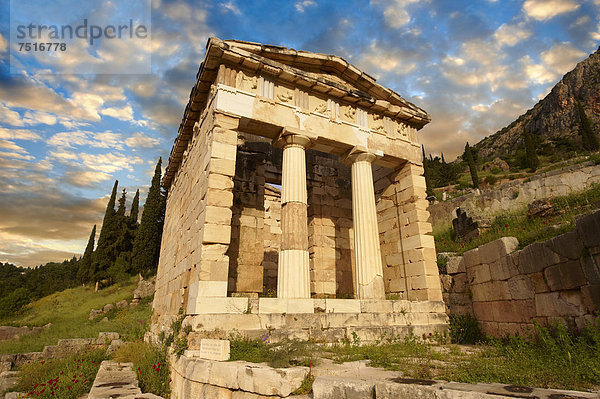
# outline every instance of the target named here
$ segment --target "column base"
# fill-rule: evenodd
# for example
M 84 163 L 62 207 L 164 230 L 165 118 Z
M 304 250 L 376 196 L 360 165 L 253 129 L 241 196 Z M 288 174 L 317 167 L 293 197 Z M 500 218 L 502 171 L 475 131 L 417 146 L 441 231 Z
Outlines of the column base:
M 307 250 L 280 250 L 278 257 L 278 281 L 277 298 L 310 298 L 310 283 L 309 278 L 310 274 L 309 267 L 309 254 Z

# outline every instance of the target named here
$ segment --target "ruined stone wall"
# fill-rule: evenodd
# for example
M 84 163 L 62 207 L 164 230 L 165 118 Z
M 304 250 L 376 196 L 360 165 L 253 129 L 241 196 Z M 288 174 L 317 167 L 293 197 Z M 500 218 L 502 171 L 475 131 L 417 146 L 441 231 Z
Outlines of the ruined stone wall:
M 377 168 L 374 173 L 374 184 L 376 192 L 376 203 L 380 241 L 384 271 L 385 293 L 398 295 L 401 299 L 416 300 L 441 300 L 441 294 L 433 236 L 429 235 L 432 225 L 427 221 L 429 217 L 422 166 L 407 163 L 395 172 L 385 168 Z
M 467 212 L 469 216 L 476 216 L 489 217 L 500 212 L 515 209 L 527 205 L 535 200 L 566 195 L 589 188 L 593 183 L 600 183 L 600 165 L 596 165 L 592 162 L 586 162 L 581 164 L 551 171 L 533 176 L 526 181 L 520 180 L 505 183 L 487 190 L 483 190 L 479 195 L 472 193 L 446 201 L 435 203 L 429 207 L 432 226 L 438 226 L 451 225 L 451 220 L 455 217 L 453 211 L 458 207 Z
M 513 237 L 502 238 L 465 253 L 462 259 L 452 260 L 458 264 L 447 271 L 452 274 L 442 275 L 449 314 L 467 311 L 469 304 L 463 303 L 465 298 L 456 296 L 464 285 L 462 274 L 466 274 L 466 284 L 471 297 L 473 314 L 479 321 L 484 333 L 496 336 L 526 332 L 532 325 L 533 319 L 543 323 L 559 318 L 573 322 L 580 327 L 587 321 L 592 321 L 594 313 L 600 311 L 600 211 L 577 220 L 576 231 L 569 232 L 542 243 L 535 243 L 515 252 L 519 242 Z

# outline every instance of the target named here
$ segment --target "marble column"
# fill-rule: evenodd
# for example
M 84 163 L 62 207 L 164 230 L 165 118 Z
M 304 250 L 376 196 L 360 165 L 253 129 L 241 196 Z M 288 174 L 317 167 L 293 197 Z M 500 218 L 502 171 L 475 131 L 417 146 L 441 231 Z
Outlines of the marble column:
M 308 243 L 306 162 L 305 149 L 310 142 L 309 138 L 303 135 L 284 131 L 278 140 L 283 148 L 282 180 L 281 191 L 281 219 L 282 239 L 278 262 L 278 276 L 277 297 L 282 298 L 310 298 L 310 277 Z
M 376 159 L 376 155 L 368 152 L 354 149 L 346 159 L 351 162 L 353 225 L 354 235 L 355 279 L 356 294 L 358 299 L 385 299 L 382 262 L 378 228 L 371 163 Z

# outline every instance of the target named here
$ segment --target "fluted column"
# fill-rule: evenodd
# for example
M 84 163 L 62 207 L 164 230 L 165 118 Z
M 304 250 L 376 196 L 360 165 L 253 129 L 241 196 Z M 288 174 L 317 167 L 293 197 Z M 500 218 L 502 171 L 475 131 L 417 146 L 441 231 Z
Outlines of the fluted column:
M 358 299 L 385 299 L 381 253 L 378 229 L 373 180 L 371 163 L 377 158 L 374 154 L 354 149 L 347 158 L 351 163 L 353 224 L 354 237 L 355 273 L 356 292 Z
M 278 262 L 278 282 L 277 297 L 282 298 L 310 298 L 310 277 L 308 243 L 307 212 L 307 193 L 305 148 L 311 140 L 306 136 L 284 131 L 278 140 L 283 149 L 282 179 L 281 194 L 281 219 L 282 239 Z

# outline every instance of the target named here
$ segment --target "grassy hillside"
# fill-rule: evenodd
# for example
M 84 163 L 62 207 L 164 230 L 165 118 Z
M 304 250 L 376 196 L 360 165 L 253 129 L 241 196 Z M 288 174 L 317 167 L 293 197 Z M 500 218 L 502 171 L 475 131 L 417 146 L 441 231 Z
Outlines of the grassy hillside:
M 51 328 L 23 337 L 16 341 L 0 341 L 0 354 L 41 351 L 45 345 L 55 345 L 59 339 L 96 337 L 99 331 L 114 331 L 120 333 L 125 339 L 130 340 L 142 337 L 148 325 L 151 313 L 151 299 L 144 300 L 139 306 L 120 310 L 113 310 L 107 314 L 109 321 L 102 321 L 103 316 L 91 321 L 87 320 L 91 309 L 99 309 L 109 303 L 115 303 L 124 299 L 131 300 L 133 291 L 137 285 L 137 277 L 133 277 L 125 283 L 114 285 L 98 292 L 94 292 L 94 287 L 78 287 L 58 292 L 31 303 L 21 313 L 0 319 L 0 325 L 27 326 L 42 326 L 48 323 L 52 323 Z
M 494 218 L 489 229 L 479 236 L 466 243 L 456 240 L 452 226 L 434 226 L 433 232 L 437 252 L 452 252 L 460 254 L 502 237 L 516 237 L 519 241 L 521 248 L 535 242 L 541 242 L 575 229 L 576 225 L 576 216 L 589 213 L 600 209 L 600 184 L 595 184 L 590 189 L 565 196 L 551 198 L 550 202 L 555 210 L 555 215 L 543 218 L 528 218 L 526 206 L 511 212 L 504 212 Z

